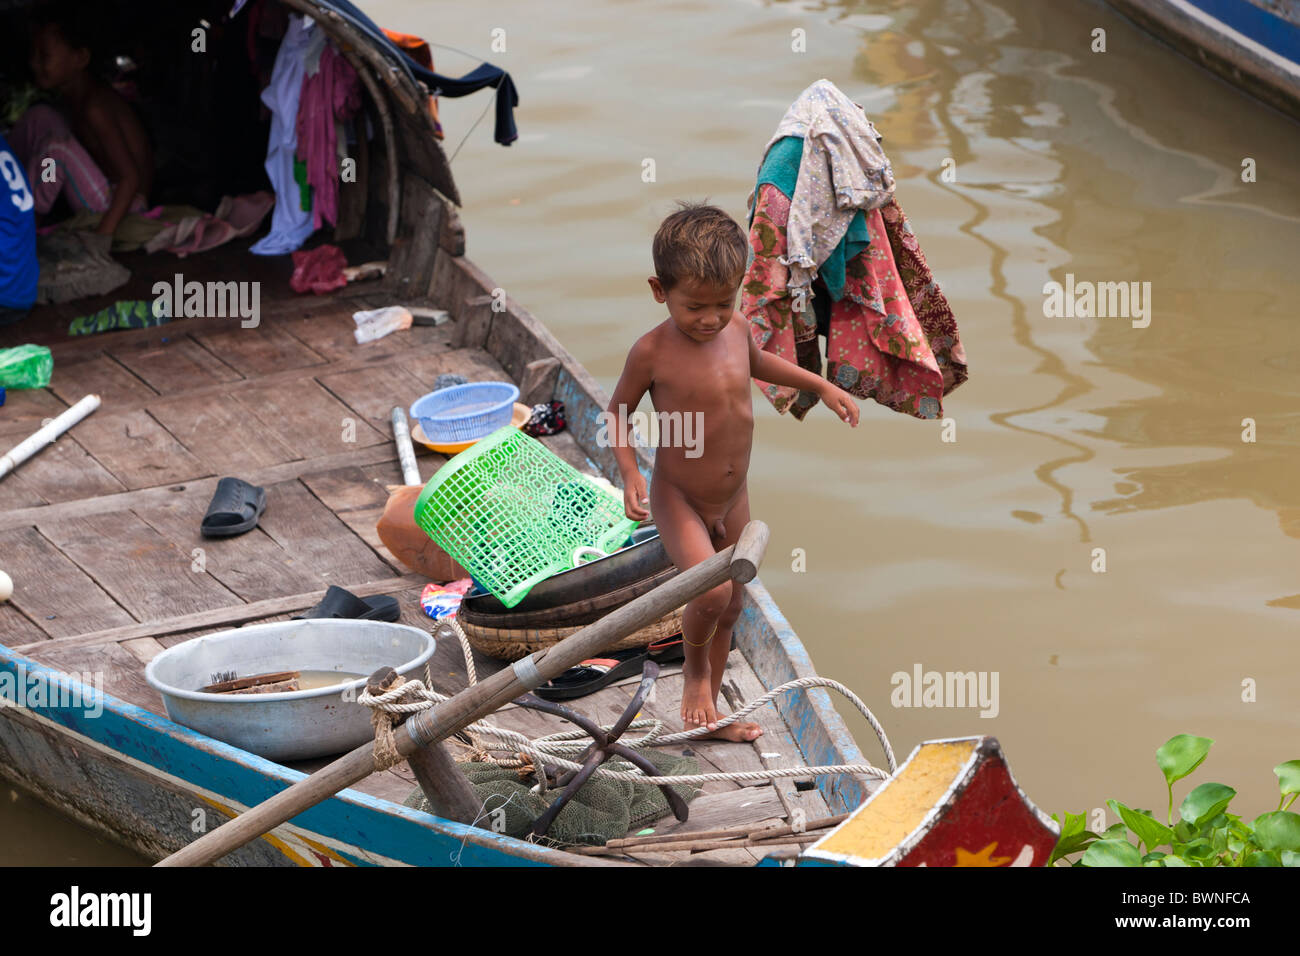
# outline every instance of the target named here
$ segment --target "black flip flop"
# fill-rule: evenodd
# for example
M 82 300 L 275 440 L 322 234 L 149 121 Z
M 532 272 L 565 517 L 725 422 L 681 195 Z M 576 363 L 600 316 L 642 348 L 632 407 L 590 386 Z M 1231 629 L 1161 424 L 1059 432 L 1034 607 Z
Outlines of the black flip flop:
M 681 634 L 652 643 L 647 648 L 648 657 L 658 664 L 663 664 L 684 661 L 685 657 L 683 639 Z
M 315 606 L 299 615 L 294 615 L 293 620 L 328 618 L 333 618 L 395 622 L 400 618 L 400 607 L 396 598 L 385 595 L 378 595 L 367 598 L 360 598 L 339 586 L 331 585 L 322 600 Z
M 607 656 L 586 660 L 533 691 L 536 696 L 553 701 L 574 699 L 594 693 L 618 680 L 641 673 L 646 655 L 645 648 L 633 648 L 627 650 L 611 652 Z
M 220 479 L 201 524 L 201 533 L 206 537 L 223 537 L 241 534 L 256 526 L 259 518 L 265 510 L 266 502 L 264 489 L 237 478 L 225 477 Z

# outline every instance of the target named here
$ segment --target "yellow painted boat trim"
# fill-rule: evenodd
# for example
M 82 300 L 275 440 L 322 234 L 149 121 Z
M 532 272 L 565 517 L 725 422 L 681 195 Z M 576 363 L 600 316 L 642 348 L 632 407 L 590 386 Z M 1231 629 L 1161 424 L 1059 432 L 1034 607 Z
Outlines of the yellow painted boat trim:
M 918 831 L 937 808 L 941 806 L 976 755 L 979 738 L 924 743 L 904 766 L 843 823 L 812 848 L 830 856 L 877 862 L 888 856 L 911 835 Z

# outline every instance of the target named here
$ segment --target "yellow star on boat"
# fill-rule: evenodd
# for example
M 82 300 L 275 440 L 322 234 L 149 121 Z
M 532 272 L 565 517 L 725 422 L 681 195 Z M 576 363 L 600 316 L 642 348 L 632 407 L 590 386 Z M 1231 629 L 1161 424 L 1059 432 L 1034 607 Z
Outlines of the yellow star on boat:
M 973 853 L 959 846 L 956 850 L 956 860 L 954 867 L 998 867 L 1007 863 L 1012 858 L 1008 857 L 991 857 L 991 853 L 996 849 L 997 845 L 996 841 L 989 844 L 977 853 Z

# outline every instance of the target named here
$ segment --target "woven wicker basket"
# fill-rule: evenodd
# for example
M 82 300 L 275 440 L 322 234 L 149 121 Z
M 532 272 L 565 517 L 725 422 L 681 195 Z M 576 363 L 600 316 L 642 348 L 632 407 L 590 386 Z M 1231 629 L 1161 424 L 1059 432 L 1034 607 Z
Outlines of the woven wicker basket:
M 486 627 L 458 620 L 472 648 L 494 658 L 507 661 L 516 661 L 534 652 L 548 648 L 583 628 L 578 626 L 549 628 L 498 628 Z M 656 621 L 633 633 L 608 649 L 612 651 L 644 646 L 680 634 L 682 627 L 682 608 L 665 615 Z

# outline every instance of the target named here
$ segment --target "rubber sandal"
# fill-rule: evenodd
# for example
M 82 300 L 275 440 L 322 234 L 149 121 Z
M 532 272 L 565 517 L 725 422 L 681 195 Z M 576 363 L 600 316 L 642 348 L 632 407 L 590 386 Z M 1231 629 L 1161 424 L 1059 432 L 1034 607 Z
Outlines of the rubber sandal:
M 646 654 L 644 648 L 634 648 L 628 650 L 612 652 L 606 657 L 589 659 L 566 671 L 546 684 L 534 690 L 534 694 L 546 700 L 569 700 L 594 693 L 622 678 L 639 674 L 642 670 Z
M 647 649 L 649 658 L 658 664 L 662 664 L 685 661 L 683 637 L 679 634 L 672 637 L 651 643 Z
M 400 616 L 400 607 L 396 598 L 385 595 L 378 595 L 366 598 L 360 598 L 339 586 L 330 585 L 323 598 L 318 604 L 299 615 L 294 615 L 293 620 L 332 618 L 396 622 Z
M 206 537 L 222 537 L 242 534 L 257 525 L 258 520 L 265 510 L 266 504 L 264 489 L 237 478 L 225 477 L 220 479 L 201 524 L 201 533 Z

